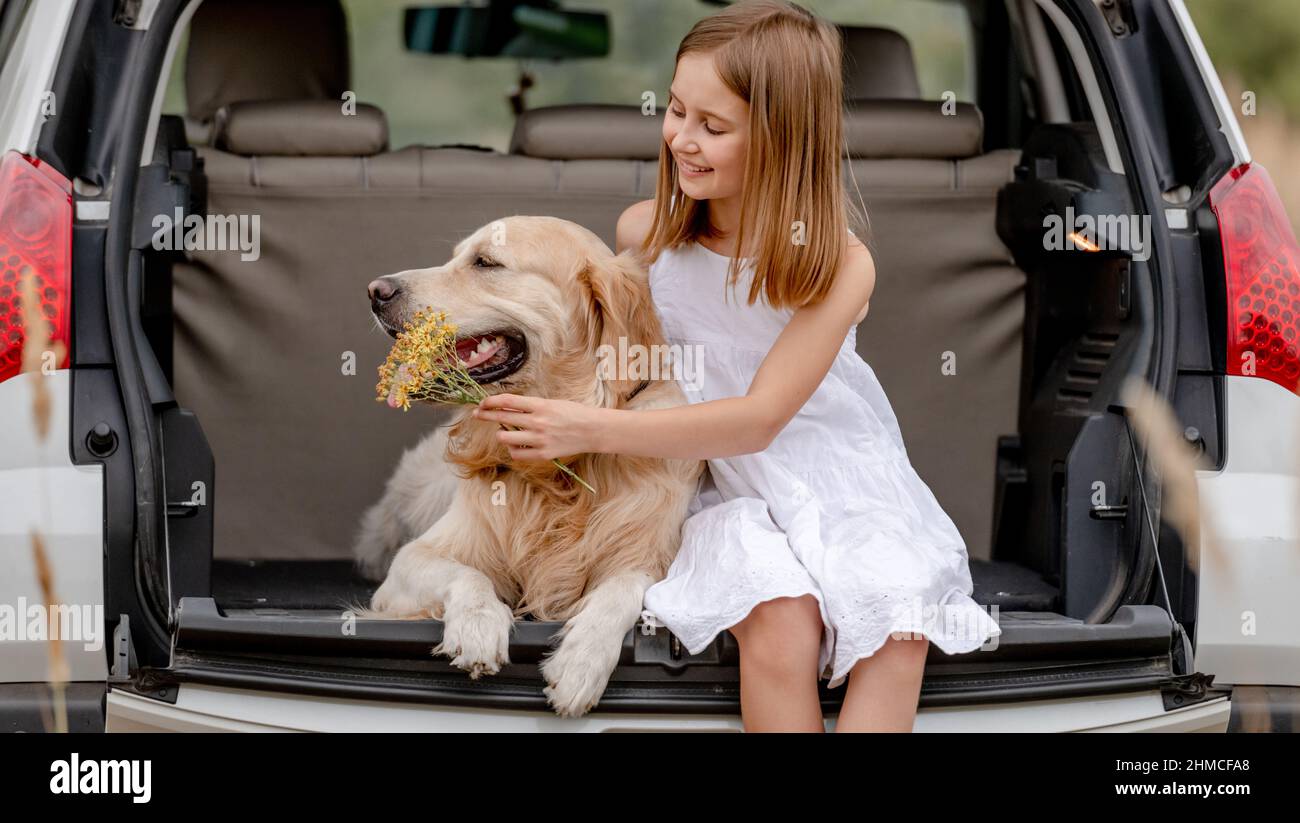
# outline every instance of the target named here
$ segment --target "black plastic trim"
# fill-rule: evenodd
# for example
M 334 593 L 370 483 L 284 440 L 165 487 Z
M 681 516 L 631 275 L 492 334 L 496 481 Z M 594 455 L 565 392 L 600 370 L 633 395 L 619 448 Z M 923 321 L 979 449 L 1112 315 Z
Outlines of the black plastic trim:
M 45 683 L 0 683 L 0 733 L 38 733 L 54 730 L 46 725 L 52 721 L 51 711 L 52 699 L 49 685 Z M 69 732 L 103 732 L 105 728 L 105 698 L 108 686 L 102 682 L 72 682 L 64 685 L 64 697 Z
M 181 599 L 172 667 L 143 672 L 136 685 L 143 690 L 186 682 L 344 697 L 424 702 L 467 707 L 548 710 L 537 665 L 554 646 L 562 622 L 517 621 L 511 637 L 510 661 L 499 673 L 474 680 L 443 658 L 432 658 L 430 649 L 442 639 L 442 622 L 435 620 L 351 620 L 318 612 L 257 613 L 249 610 L 224 615 L 210 597 Z M 1171 648 L 1172 626 L 1164 609 L 1154 606 L 1124 606 L 1107 624 L 1086 624 L 1054 615 L 1026 612 L 1003 612 L 998 616 L 1003 632 L 996 649 L 948 657 L 932 645 L 921 696 L 921 706 L 960 705 L 1160 688 L 1174 676 Z M 640 623 L 625 636 L 619 663 L 596 710 L 652 712 L 736 712 L 739 707 L 739 651 L 733 636 L 726 632 L 697 655 L 688 655 L 667 629 L 646 635 Z M 843 686 L 832 690 L 820 681 L 823 708 L 834 710 L 843 699 Z
M 348 619 L 311 613 L 256 614 L 247 612 L 224 615 L 211 597 L 181 597 L 174 645 L 178 650 L 215 652 L 268 650 L 353 656 L 386 655 L 423 657 L 442 637 L 442 620 L 406 620 Z M 1071 656 L 1158 654 L 1169 650 L 1172 627 L 1164 607 L 1152 605 L 1126 605 L 1117 610 L 1110 622 L 1089 624 L 1037 613 L 1002 612 L 998 615 L 1003 631 L 996 650 L 974 653 L 977 660 L 1033 659 L 1068 651 Z M 564 624 L 560 622 L 517 620 L 511 636 L 511 654 L 520 662 L 538 662 Z M 734 643 L 723 643 L 722 663 L 739 663 L 738 650 Z M 625 644 L 625 653 L 630 651 L 638 629 L 631 631 Z M 731 638 L 730 633 L 722 633 L 719 638 Z M 936 650 L 936 658 L 947 657 Z
M 338 698 L 422 703 L 461 708 L 550 712 L 540 681 L 506 677 L 499 674 L 473 681 L 464 675 L 439 677 L 426 672 L 400 673 L 385 671 L 323 669 L 312 666 L 180 655 L 171 669 L 159 672 L 155 683 L 191 683 L 283 693 L 305 694 Z M 975 676 L 942 684 L 925 683 L 919 699 L 920 708 L 1108 695 L 1127 692 L 1160 690 L 1176 680 L 1162 658 L 1134 658 L 1102 666 L 1055 666 L 1035 672 Z M 625 713 L 739 714 L 739 681 L 666 683 L 661 682 L 629 683 L 612 679 L 592 713 Z M 838 711 L 845 689 L 826 690 L 824 682 L 819 687 L 823 711 Z

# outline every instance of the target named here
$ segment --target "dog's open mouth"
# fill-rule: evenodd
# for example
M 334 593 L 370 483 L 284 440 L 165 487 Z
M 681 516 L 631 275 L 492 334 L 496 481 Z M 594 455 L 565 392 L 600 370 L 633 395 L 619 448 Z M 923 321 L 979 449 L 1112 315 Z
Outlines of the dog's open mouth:
M 527 350 L 525 339 L 516 333 L 502 330 L 478 335 L 468 335 L 457 339 L 456 344 L 457 355 L 471 377 L 480 384 L 491 383 L 502 379 L 518 370 L 526 360 Z

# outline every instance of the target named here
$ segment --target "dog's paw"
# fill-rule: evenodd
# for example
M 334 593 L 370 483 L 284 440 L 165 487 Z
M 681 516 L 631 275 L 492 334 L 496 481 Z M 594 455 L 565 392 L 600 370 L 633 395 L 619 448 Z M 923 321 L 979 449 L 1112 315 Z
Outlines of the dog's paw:
M 360 617 L 395 618 L 425 617 L 429 611 L 425 609 L 404 590 L 399 581 L 389 578 L 380 585 L 373 594 L 365 611 L 356 615 Z
M 445 616 L 442 642 L 431 651 L 436 656 L 451 657 L 451 664 L 467 672 L 473 680 L 483 675 L 497 673 L 502 665 L 509 663 L 509 639 L 513 623 L 513 611 L 501 601 L 494 600 L 476 606 L 453 610 L 448 608 Z
M 560 716 L 573 717 L 584 715 L 596 705 L 606 689 L 609 678 L 617 664 L 620 647 L 604 648 L 594 639 L 571 634 L 563 640 L 559 648 L 540 663 L 541 674 L 548 684 L 543 690 L 553 710 Z

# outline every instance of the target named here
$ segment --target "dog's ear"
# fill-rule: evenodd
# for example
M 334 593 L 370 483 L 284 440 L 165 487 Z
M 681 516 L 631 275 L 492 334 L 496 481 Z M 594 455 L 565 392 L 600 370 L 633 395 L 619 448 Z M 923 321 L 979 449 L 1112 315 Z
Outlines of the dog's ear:
M 617 398 L 617 405 L 622 405 L 650 373 L 650 357 L 663 349 L 663 330 L 650 293 L 647 269 L 634 253 L 626 251 L 620 254 L 587 259 L 579 270 L 578 279 L 590 301 L 585 332 L 587 349 L 596 355 L 605 383 Z

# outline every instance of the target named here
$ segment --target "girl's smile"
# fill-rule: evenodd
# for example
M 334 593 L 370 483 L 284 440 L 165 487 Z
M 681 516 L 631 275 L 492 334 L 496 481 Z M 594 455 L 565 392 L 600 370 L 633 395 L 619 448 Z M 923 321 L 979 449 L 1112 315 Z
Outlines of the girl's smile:
M 743 188 L 745 162 L 748 145 L 749 105 L 723 83 L 716 70 L 711 53 L 684 54 L 678 62 L 669 92 L 670 99 L 663 123 L 663 135 L 677 167 L 678 179 L 684 193 L 695 199 L 713 201 L 712 217 L 718 228 L 729 222 Z
M 684 176 L 691 177 L 700 177 L 713 171 L 712 167 L 703 167 L 690 164 L 679 158 L 678 163 L 679 169 Z

